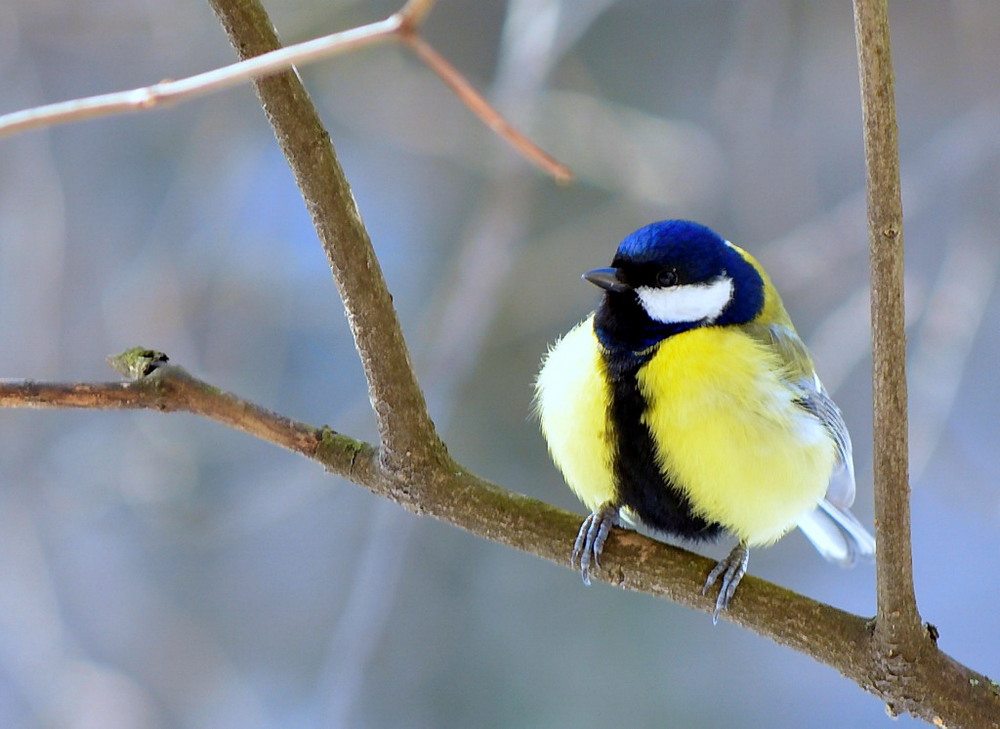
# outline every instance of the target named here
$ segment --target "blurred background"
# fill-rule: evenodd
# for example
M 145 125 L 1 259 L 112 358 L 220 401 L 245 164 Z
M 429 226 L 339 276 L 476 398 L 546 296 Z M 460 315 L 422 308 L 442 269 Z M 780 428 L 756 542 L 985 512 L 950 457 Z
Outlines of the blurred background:
M 584 589 L 577 574 L 411 514 L 291 454 L 192 416 L 149 413 L 0 411 L 0 727 L 106 729 L 380 727 L 790 726 L 882 726 L 882 705 L 826 667 L 706 615 L 600 584 Z M 578 274 L 608 262 L 619 239 L 652 220 L 681 216 L 702 221 L 756 254 L 770 271 L 854 434 L 861 520 L 871 523 L 870 366 L 861 119 L 850 3 L 786 1 L 442 0 L 428 20 L 426 36 L 514 121 L 579 175 L 575 185 L 560 188 L 511 152 L 402 48 L 371 48 L 302 70 L 345 166 L 387 276 L 437 422 L 463 465 L 510 488 L 583 513 L 548 459 L 530 409 L 533 378 L 545 347 L 593 308 L 599 296 Z M 94 121 L 0 140 L 0 377 L 70 380 L 114 380 L 104 356 L 138 344 L 159 349 L 200 377 L 296 418 L 371 440 L 374 432 L 363 379 L 327 265 L 288 171 L 249 87 L 160 111 Z M 1000 675 L 1000 578 L 993 564 L 1000 518 L 998 481 L 1000 202 L 1000 4 L 913 0 L 892 6 L 906 225 L 914 548 L 917 590 L 923 617 L 939 627 L 943 649 L 986 674 Z M 206 4 L 171 0 L 9 0 L 0 6 L 0 112 L 177 78 L 230 62 L 234 55 Z M 751 573 L 859 614 L 874 613 L 874 567 L 842 570 L 824 563 L 798 533 L 752 558 Z M 284 42 L 299 41 L 385 17 L 398 2 L 267 0 Z

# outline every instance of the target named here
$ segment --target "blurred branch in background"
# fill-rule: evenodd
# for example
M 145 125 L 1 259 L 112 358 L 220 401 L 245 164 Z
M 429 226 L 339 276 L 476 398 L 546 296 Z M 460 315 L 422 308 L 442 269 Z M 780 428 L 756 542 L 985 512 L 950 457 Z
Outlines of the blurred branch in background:
M 922 413 L 921 420 L 911 428 L 910 474 L 914 483 L 920 479 L 940 442 L 966 372 L 974 341 L 984 318 L 988 301 L 994 291 L 1000 270 L 1000 248 L 992 238 L 991 232 L 974 225 L 953 232 L 942 244 L 945 249 L 945 257 L 934 286 L 928 293 L 924 317 L 914 338 L 916 342 L 911 360 L 909 379 L 913 395 L 914 410 Z
M 909 372 L 912 409 L 922 415 L 910 422 L 910 458 L 911 482 L 918 482 L 943 435 L 970 353 L 1000 271 L 987 230 L 973 236 L 971 229 L 955 231 L 940 243 L 947 256 L 933 285 L 912 273 L 906 275 L 906 325 L 915 344 Z M 927 214 L 944 193 L 995 163 L 1000 155 L 1000 105 L 990 98 L 961 114 L 905 160 L 901 186 L 908 220 Z M 823 214 L 766 246 L 769 265 L 785 291 L 793 296 L 824 286 L 831 270 L 863 252 L 859 226 L 865 215 L 866 193 L 863 187 Z M 847 381 L 852 371 L 863 364 L 870 351 L 870 328 L 857 325 L 869 319 L 870 292 L 867 282 L 861 282 L 846 295 L 839 291 L 840 302 L 819 321 L 810 337 L 810 348 L 823 373 L 824 384 L 834 393 Z M 809 255 L 799 253 L 808 247 Z

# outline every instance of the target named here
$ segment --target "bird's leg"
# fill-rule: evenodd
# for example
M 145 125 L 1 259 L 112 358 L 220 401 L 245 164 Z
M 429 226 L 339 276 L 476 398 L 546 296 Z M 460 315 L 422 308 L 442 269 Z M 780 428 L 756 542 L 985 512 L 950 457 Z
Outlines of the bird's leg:
M 596 568 L 600 568 L 599 559 L 610 530 L 619 524 L 619 506 L 611 502 L 607 502 L 593 512 L 583 521 L 574 545 L 571 557 L 571 564 L 576 565 L 578 561 L 583 581 L 586 585 L 590 585 L 590 567 L 592 562 Z
M 741 542 L 724 559 L 720 560 L 710 573 L 702 590 L 702 595 L 706 594 L 709 588 L 722 576 L 722 581 L 713 614 L 713 624 L 717 624 L 720 613 L 728 607 L 740 582 L 747 570 L 749 555 L 749 550 L 746 544 Z

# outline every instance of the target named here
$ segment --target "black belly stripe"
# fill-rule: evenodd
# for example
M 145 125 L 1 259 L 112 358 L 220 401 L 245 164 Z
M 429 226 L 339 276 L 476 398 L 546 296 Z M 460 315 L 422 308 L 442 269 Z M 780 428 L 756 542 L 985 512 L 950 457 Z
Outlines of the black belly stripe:
M 661 532 L 688 539 L 712 539 L 718 537 L 723 526 L 695 515 L 687 497 L 659 467 L 656 461 L 656 450 L 651 432 L 641 418 L 648 407 L 640 392 L 636 375 L 638 370 L 650 357 L 638 357 L 630 352 L 621 354 L 605 352 L 603 360 L 611 387 L 610 414 L 614 447 L 613 463 L 618 501 L 636 514 L 645 525 Z

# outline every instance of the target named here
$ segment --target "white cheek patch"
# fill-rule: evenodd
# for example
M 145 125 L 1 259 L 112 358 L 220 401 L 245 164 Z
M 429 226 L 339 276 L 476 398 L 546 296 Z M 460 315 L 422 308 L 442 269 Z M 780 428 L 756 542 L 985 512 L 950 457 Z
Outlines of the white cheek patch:
M 651 287 L 637 287 L 635 291 L 644 309 L 651 319 L 667 324 L 695 322 L 705 320 L 710 323 L 719 317 L 731 299 L 733 292 L 733 282 L 729 277 L 721 276 L 711 282 L 659 288 Z

